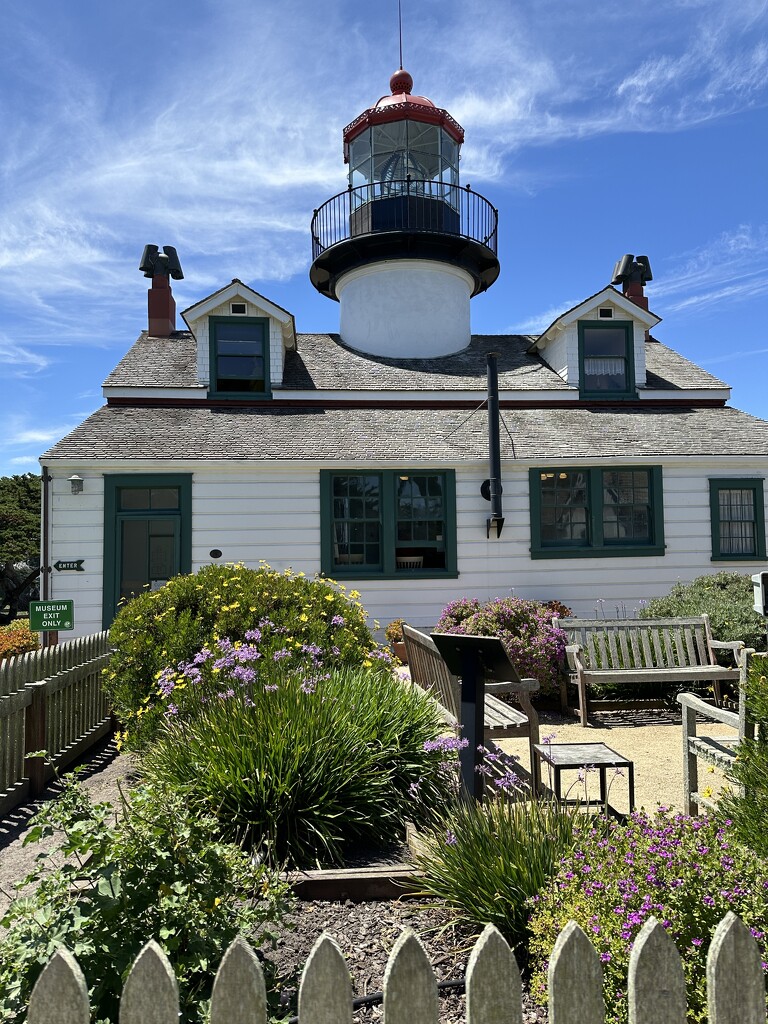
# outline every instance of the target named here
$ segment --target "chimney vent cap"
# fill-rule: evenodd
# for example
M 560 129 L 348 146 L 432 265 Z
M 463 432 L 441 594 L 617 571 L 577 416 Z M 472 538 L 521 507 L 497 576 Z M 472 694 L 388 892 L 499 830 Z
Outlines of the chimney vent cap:
M 156 276 L 169 276 L 175 280 L 182 280 L 184 276 L 175 247 L 168 245 L 163 246 L 163 250 L 161 254 L 157 245 L 148 244 L 144 248 L 139 269 L 143 272 L 145 277 L 152 278 Z

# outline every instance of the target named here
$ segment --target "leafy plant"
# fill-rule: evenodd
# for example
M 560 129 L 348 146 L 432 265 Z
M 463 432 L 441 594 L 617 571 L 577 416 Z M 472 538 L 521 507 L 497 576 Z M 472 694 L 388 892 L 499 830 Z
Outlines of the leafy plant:
M 462 599 L 452 602 L 445 607 L 436 626 L 436 632 L 494 636 L 499 637 L 521 677 L 533 677 L 539 681 L 542 695 L 557 691 L 567 636 L 563 630 L 552 625 L 552 619 L 561 613 L 562 606 L 557 603 L 548 606 L 538 602 L 511 597 L 495 599 L 484 604 L 474 599 Z
M 385 638 L 389 643 L 402 642 L 403 640 L 403 629 L 402 629 L 405 619 L 403 618 L 396 618 L 389 623 L 385 629 Z
M 441 769 L 442 757 L 428 746 L 444 728 L 436 707 L 419 688 L 406 688 L 388 672 L 374 672 L 371 667 L 324 670 L 317 660 L 298 660 L 289 646 L 263 659 L 253 636 L 249 645 L 231 646 L 218 658 L 203 655 L 168 683 L 166 729 L 143 756 L 142 769 L 149 780 L 166 780 L 193 805 L 217 816 L 223 834 L 257 850 L 269 863 L 301 867 L 337 862 L 355 844 L 387 845 L 402 838 L 406 821 L 423 818 L 451 798 L 453 781 Z
M 599 827 L 579 826 L 573 852 L 563 860 L 555 879 L 534 898 L 529 926 L 532 937 L 530 949 L 533 967 L 532 992 L 545 1003 L 547 963 L 558 934 L 571 918 L 586 931 L 602 960 L 607 1020 L 613 1024 L 623 1024 L 627 1019 L 626 986 L 630 947 L 646 920 L 653 914 L 671 935 L 681 955 L 687 984 L 689 1021 L 703 1021 L 706 1016 L 705 982 L 707 953 L 714 927 L 730 909 L 741 917 L 759 943 L 765 961 L 768 914 L 765 897 L 768 880 L 765 864 L 736 842 L 733 827 L 705 817 L 673 816 L 662 808 L 654 818 L 637 812 L 625 827 L 615 822 Z
M 765 825 L 768 820 L 768 656 L 757 656 L 752 659 L 747 678 L 744 697 L 750 718 L 757 726 L 755 738 L 745 737 L 738 746 L 735 760 L 729 773 L 729 778 L 739 789 L 725 792 L 718 805 L 718 815 L 732 820 L 733 829 L 739 840 L 764 859 L 768 860 L 768 832 Z
M 346 594 L 343 587 L 328 580 L 311 579 L 291 571 L 280 573 L 264 566 L 256 571 L 240 565 L 209 565 L 195 574 L 176 577 L 159 590 L 140 595 L 122 608 L 111 629 L 110 640 L 115 649 L 105 674 L 105 686 L 116 714 L 125 728 L 123 742 L 138 750 L 151 740 L 163 718 L 156 681 L 164 670 L 189 661 L 199 651 L 222 637 L 242 642 L 249 630 L 259 629 L 262 635 L 261 646 L 264 657 L 284 648 L 287 636 L 293 643 L 320 647 L 324 652 L 327 665 L 360 665 L 375 647 L 357 591 Z
M 765 647 L 765 622 L 753 609 L 753 589 L 750 576 L 734 572 L 722 571 L 717 573 L 699 577 L 687 584 L 677 582 L 668 595 L 650 600 L 639 612 L 640 619 L 709 615 L 713 638 L 721 641 L 740 640 L 748 647 L 758 650 Z M 728 652 L 718 652 L 723 664 L 733 667 L 733 660 Z
M 18 620 L 6 626 L 0 626 L 0 660 L 37 649 L 39 645 L 38 635 L 30 630 L 28 620 Z
M 466 801 L 457 805 L 440 824 L 420 836 L 415 858 L 423 874 L 420 885 L 425 892 L 438 897 L 457 910 L 461 919 L 481 925 L 492 922 L 520 952 L 528 937 L 528 900 L 543 889 L 557 870 L 561 859 L 571 850 L 577 813 L 576 808 L 534 798 L 511 800 L 501 797 L 479 803 Z
M 69 776 L 61 797 L 45 805 L 35 818 L 25 843 L 55 834 L 61 837 L 56 855 L 40 854 L 40 865 L 22 884 L 37 883 L 36 892 L 13 903 L 1 923 L 8 930 L 0 942 L 0 1021 L 19 1021 L 40 971 L 60 945 L 69 948 L 84 971 L 95 1018 L 117 1023 L 119 994 L 133 960 L 149 937 L 157 940 L 169 958 L 180 986 L 181 1021 L 203 1022 L 216 968 L 223 952 L 236 935 L 244 933 L 255 946 L 269 940 L 267 922 L 278 920 L 286 903 L 286 886 L 235 846 L 219 840 L 217 819 L 190 809 L 181 794 L 164 785 L 156 789 L 141 788 L 133 792 L 123 817 L 116 820 L 110 804 L 93 804 L 84 789 Z

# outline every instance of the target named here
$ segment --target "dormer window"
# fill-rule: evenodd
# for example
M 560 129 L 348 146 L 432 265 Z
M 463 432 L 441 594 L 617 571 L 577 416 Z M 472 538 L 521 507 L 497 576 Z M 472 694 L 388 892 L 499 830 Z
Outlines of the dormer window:
M 582 398 L 623 398 L 635 396 L 633 355 L 633 325 L 631 321 L 613 320 L 609 323 L 593 321 L 580 321 L 578 325 L 580 390 Z
M 268 318 L 247 318 L 239 317 L 210 317 L 209 322 L 210 348 L 210 394 L 227 397 L 251 397 L 255 394 L 267 394 L 269 390 L 269 371 Z

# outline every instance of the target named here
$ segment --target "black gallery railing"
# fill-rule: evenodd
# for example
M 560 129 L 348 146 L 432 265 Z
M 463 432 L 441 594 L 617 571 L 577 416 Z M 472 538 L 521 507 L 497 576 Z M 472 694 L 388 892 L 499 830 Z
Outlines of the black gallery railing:
M 333 245 L 377 232 L 426 232 L 464 237 L 484 245 L 496 255 L 498 211 L 481 195 L 471 190 L 470 186 L 461 187 L 428 180 L 405 179 L 380 182 L 348 189 L 330 199 L 314 212 L 311 228 L 314 260 Z

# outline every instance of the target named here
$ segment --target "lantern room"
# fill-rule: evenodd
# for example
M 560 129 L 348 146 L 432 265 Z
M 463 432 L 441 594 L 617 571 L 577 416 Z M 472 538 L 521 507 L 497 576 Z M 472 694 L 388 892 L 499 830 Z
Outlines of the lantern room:
M 315 211 L 312 223 L 313 261 L 309 278 L 320 292 L 341 302 L 341 337 L 348 345 L 370 354 L 417 358 L 459 351 L 470 343 L 469 298 L 493 284 L 500 270 L 496 253 L 497 212 L 486 199 L 459 183 L 459 151 L 465 135 L 462 128 L 450 114 L 425 97 L 412 94 L 413 80 L 401 67 L 390 79 L 391 94 L 385 95 L 344 129 L 344 158 L 349 167 L 349 188 Z

